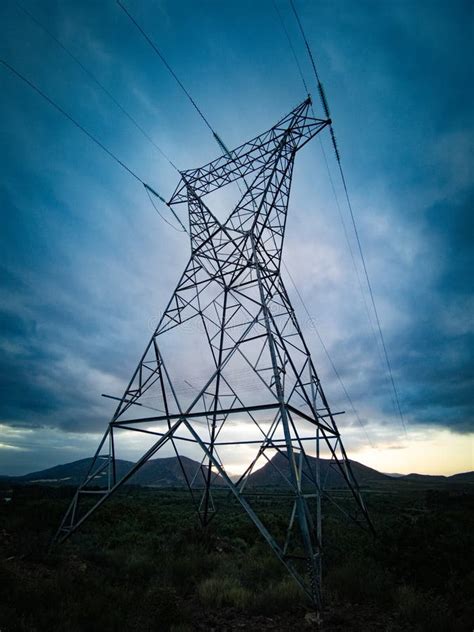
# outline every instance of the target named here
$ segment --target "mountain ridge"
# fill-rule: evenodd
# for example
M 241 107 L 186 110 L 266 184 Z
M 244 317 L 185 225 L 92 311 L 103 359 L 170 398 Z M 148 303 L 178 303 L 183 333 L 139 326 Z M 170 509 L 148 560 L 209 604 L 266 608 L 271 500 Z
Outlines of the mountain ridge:
M 67 485 L 76 486 L 81 483 L 92 461 L 92 456 L 74 461 L 56 465 L 45 469 L 18 476 L 0 475 L 0 481 L 16 484 L 38 484 L 58 486 Z M 453 482 L 474 483 L 474 471 L 462 472 L 450 476 L 418 474 L 414 473 L 393 475 L 380 472 L 354 460 L 349 461 L 359 485 L 366 485 L 402 481 L 414 483 L 446 483 Z M 150 460 L 135 474 L 130 479 L 128 484 L 150 487 L 177 487 L 185 485 L 185 478 L 177 457 L 164 457 Z M 253 487 L 280 486 L 283 481 L 280 472 L 289 477 L 288 461 L 284 453 L 277 453 L 270 461 L 250 475 L 247 485 Z M 202 485 L 203 477 L 207 475 L 207 467 L 188 457 L 182 456 L 181 462 L 189 481 L 194 481 L 194 486 Z M 336 487 L 344 484 L 343 478 L 329 459 L 320 459 L 320 472 L 321 480 L 328 487 Z M 118 479 L 126 474 L 134 464 L 131 460 L 116 459 L 116 468 Z M 94 482 L 95 485 L 101 486 L 106 484 L 107 474 L 105 470 Z M 225 486 L 224 480 L 218 475 L 214 473 L 214 485 Z M 315 457 L 308 456 L 308 462 L 311 470 L 315 471 L 316 461 Z M 303 470 L 308 475 L 306 464 Z
M 181 456 L 182 469 L 177 457 L 168 457 L 157 459 L 152 459 L 146 463 L 129 479 L 128 484 L 150 487 L 172 487 L 185 485 L 186 481 L 183 469 L 190 482 L 202 483 L 203 477 L 207 475 L 208 468 L 196 461 L 185 456 Z M 0 476 L 0 481 L 21 484 L 40 484 L 57 486 L 66 485 L 76 486 L 82 483 L 92 462 L 92 457 L 88 457 L 19 476 Z M 133 468 L 134 462 L 121 459 L 115 459 L 116 473 L 118 480 Z M 93 485 L 101 487 L 107 485 L 107 473 L 104 469 L 93 481 Z M 221 485 L 225 484 L 221 477 L 214 474 L 214 484 Z

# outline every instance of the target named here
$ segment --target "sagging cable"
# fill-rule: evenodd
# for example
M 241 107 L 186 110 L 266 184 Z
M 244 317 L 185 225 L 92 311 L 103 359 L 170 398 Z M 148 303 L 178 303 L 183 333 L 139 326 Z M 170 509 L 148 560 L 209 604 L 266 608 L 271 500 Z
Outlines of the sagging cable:
M 162 220 L 164 221 L 175 230 L 178 232 L 188 232 L 182 223 L 180 219 L 171 206 L 164 198 L 149 185 L 145 183 L 143 183 L 146 192 L 152 205 Z M 153 200 L 152 196 L 158 198 L 163 204 L 167 206 L 181 227 L 181 229 L 177 228 L 164 217 L 155 204 Z
M 159 211 L 150 196 L 151 193 L 166 205 L 172 212 L 186 233 L 187 232 L 178 217 L 161 195 L 156 192 L 153 188 L 144 181 L 128 166 L 71 115 L 44 92 L 33 82 L 7 62 L 0 58 L 0 63 L 7 69 L 35 92 L 54 109 L 61 114 L 120 166 L 137 181 L 143 185 L 153 206 L 163 220 L 168 224 L 177 230 L 174 226 L 167 221 Z

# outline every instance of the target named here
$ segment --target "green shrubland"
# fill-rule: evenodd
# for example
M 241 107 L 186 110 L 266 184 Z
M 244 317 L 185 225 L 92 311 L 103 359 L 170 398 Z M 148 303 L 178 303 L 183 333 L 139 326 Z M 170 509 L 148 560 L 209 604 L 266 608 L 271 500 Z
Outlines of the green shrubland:
M 223 507 L 205 530 L 198 525 L 191 503 L 183 490 L 150 491 L 131 488 L 110 501 L 68 542 L 47 554 L 49 540 L 67 503 L 69 490 L 18 488 L 9 504 L 1 507 L 0 544 L 0 631 L 5 632 L 171 631 L 253 629 L 293 630 L 305 628 L 305 616 L 311 609 L 309 601 L 234 502 L 224 503 L 224 495 L 215 499 Z M 330 505 L 324 509 L 324 610 L 322 630 L 409 632 L 457 632 L 472 630 L 474 615 L 471 598 L 474 593 L 474 537 L 473 496 L 469 490 L 460 491 L 420 489 L 397 489 L 367 495 L 377 534 L 376 540 L 338 514 Z M 280 539 L 285 538 L 285 501 L 257 502 L 256 508 Z

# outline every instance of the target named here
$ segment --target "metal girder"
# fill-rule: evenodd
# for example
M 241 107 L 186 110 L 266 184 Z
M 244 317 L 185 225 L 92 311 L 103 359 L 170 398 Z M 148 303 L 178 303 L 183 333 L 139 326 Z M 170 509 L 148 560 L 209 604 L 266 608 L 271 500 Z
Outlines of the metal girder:
M 76 493 L 55 537 L 58 542 L 68 538 L 122 485 L 128 482 L 164 445 L 171 445 L 203 526 L 216 514 L 212 488 L 218 482 L 228 488 L 277 556 L 319 610 L 321 606 L 322 498 L 332 499 L 320 472 L 322 447 L 329 456 L 342 484 L 349 489 L 360 516 L 372 526 L 328 403 L 280 273 L 282 251 L 294 163 L 297 152 L 331 122 L 308 116 L 308 98 L 269 130 L 202 167 L 184 171 L 169 205 L 188 204 L 191 257 L 117 406 L 87 474 Z M 254 472 L 266 461 L 285 486 L 282 496 L 294 499 L 283 541 L 269 530 L 249 500 Z M 181 376 L 182 367 L 173 366 L 173 349 L 164 351 L 164 342 L 184 328 L 191 329 L 207 351 L 204 378 L 196 388 Z M 139 432 L 153 442 L 129 471 L 118 476 L 116 462 L 121 433 Z M 224 223 L 219 221 L 204 199 L 208 194 L 238 180 L 241 197 Z M 231 480 L 221 455 L 226 446 L 255 446 L 256 452 L 237 481 Z M 183 459 L 181 443 L 194 445 L 201 453 L 201 464 L 191 473 Z M 259 440 L 247 435 L 238 440 L 225 438 L 225 432 L 237 420 L 256 432 Z M 158 399 L 158 415 L 143 415 L 148 397 Z M 308 442 L 314 441 L 315 457 L 308 455 Z M 235 375 L 243 375 L 252 383 L 244 386 Z M 84 508 L 83 496 L 98 500 Z M 184 350 L 192 356 L 192 346 Z

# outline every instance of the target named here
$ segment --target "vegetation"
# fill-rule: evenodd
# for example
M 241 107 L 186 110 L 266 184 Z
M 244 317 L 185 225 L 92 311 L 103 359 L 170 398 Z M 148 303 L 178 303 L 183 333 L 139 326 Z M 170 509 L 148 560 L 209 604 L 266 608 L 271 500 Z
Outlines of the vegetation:
M 304 596 L 234 502 L 226 503 L 205 532 L 197 526 L 191 503 L 183 490 L 128 489 L 109 502 L 70 540 L 47 556 L 48 542 L 66 505 L 72 490 L 34 487 L 17 487 L 10 502 L 0 505 L 0 628 L 2 632 L 151 631 L 188 632 L 194 630 L 304 630 L 316 626 Z M 333 631 L 440 632 L 472 630 L 474 614 L 471 598 L 474 593 L 474 494 L 466 487 L 435 489 L 397 485 L 365 494 L 379 535 L 376 540 L 340 516 L 331 506 L 325 507 L 324 614 L 321 630 Z M 283 534 L 282 504 L 255 499 L 266 521 Z

